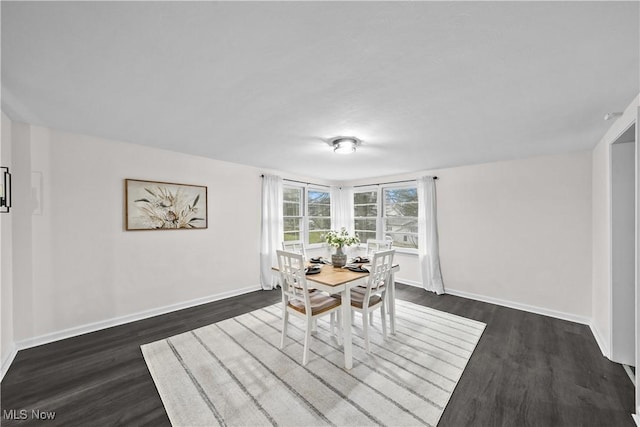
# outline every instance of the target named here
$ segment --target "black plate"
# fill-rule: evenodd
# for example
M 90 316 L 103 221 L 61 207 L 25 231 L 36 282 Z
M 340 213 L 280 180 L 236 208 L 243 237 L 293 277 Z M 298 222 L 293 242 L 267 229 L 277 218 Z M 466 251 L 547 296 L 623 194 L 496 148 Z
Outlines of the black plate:
M 319 268 L 306 268 L 305 270 L 305 274 L 308 275 L 317 274 L 321 272 L 321 269 Z

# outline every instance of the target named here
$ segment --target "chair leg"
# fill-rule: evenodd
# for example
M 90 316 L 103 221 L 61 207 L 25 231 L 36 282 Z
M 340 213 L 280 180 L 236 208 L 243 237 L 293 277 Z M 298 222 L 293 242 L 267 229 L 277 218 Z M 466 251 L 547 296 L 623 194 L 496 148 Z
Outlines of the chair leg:
M 311 337 L 312 328 L 313 324 L 313 320 L 310 316 L 307 320 L 305 335 L 304 345 L 303 356 L 303 365 L 306 365 L 308 361 L 309 353 L 309 349 Z
M 373 326 L 374 324 L 374 313 L 372 312 L 369 313 L 369 317 L 370 325 Z
M 330 315 L 330 335 L 333 336 L 335 335 L 335 312 L 331 312 Z
M 339 345 L 342 345 L 342 318 L 341 309 L 336 310 L 337 316 L 337 323 L 338 321 L 337 330 L 337 335 L 336 333 L 337 340 Z
M 313 334 L 316 334 L 317 332 L 317 319 L 315 318 L 313 318 L 312 323 L 312 328 L 311 330 Z
M 287 331 L 288 319 L 289 314 L 287 310 L 285 309 L 282 316 L 283 323 L 282 326 L 282 331 L 280 347 L 281 349 L 284 348 L 284 342 L 287 335 Z
M 386 341 L 387 337 L 386 319 L 386 315 L 385 311 L 386 309 L 384 299 L 383 297 L 381 308 L 380 306 L 381 317 L 383 336 L 383 337 Z
M 367 311 L 363 311 L 362 313 L 363 329 L 363 336 L 365 344 L 365 351 L 370 354 L 370 348 L 368 330 L 368 323 L 369 317 Z

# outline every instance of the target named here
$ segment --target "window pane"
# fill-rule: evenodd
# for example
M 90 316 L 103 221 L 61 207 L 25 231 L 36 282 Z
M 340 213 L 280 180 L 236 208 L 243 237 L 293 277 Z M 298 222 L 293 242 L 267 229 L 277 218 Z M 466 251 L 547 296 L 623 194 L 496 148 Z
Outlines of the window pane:
M 366 243 L 367 239 L 376 239 L 376 232 L 374 231 L 356 231 L 356 233 L 362 243 Z
M 385 207 L 385 216 L 406 216 L 417 217 L 418 213 L 418 203 L 408 202 L 401 202 L 403 203 L 387 204 Z
M 323 216 L 330 217 L 330 205 L 323 205 L 309 204 L 308 211 L 308 215 L 311 216 Z
M 300 232 L 299 231 L 301 228 L 301 218 L 297 217 L 299 218 L 283 218 L 284 233 L 294 231 Z
M 308 222 L 309 226 L 308 235 L 308 243 L 311 244 L 324 243 L 323 235 L 330 230 L 331 224 L 330 216 L 331 214 L 331 204 L 330 192 L 312 189 L 308 189 L 307 198 L 308 203 L 307 208 Z
M 300 232 L 285 232 L 284 235 L 284 241 L 290 241 L 297 240 L 301 240 Z
M 358 231 L 365 231 L 363 230 L 372 231 L 376 232 L 376 219 L 355 219 L 355 230 Z
M 385 223 L 384 232 L 390 232 L 418 233 L 418 219 L 409 217 L 392 217 L 390 218 L 386 218 L 384 222 Z
M 324 241 L 323 237 L 322 236 L 329 230 L 322 230 L 318 231 L 310 231 L 309 234 L 309 244 L 319 243 L 323 243 Z
M 390 236 L 393 240 L 393 246 L 403 248 L 418 248 L 418 205 L 417 188 L 388 188 L 383 190 L 384 203 L 383 234 Z
M 395 233 L 387 233 L 393 240 L 393 247 L 413 248 L 418 249 L 418 239 L 417 234 Z
M 331 221 L 330 218 L 316 217 L 312 217 L 314 218 L 309 218 L 309 229 L 310 231 L 315 230 L 326 230 L 326 231 L 330 230 L 331 225 Z
M 283 200 L 286 202 L 293 202 L 300 203 L 301 201 L 302 189 L 300 188 L 284 187 L 283 190 Z
M 308 193 L 308 200 L 310 204 L 313 203 L 319 203 L 330 204 L 330 193 L 328 192 L 313 190 L 309 190 Z
M 283 210 L 284 216 L 301 216 L 300 202 L 289 202 L 285 201 L 283 205 Z
M 384 189 L 385 216 L 409 216 L 418 217 L 418 211 L 417 188 L 406 188 L 402 189 Z
M 301 231 L 303 223 L 302 222 L 303 217 L 302 202 L 303 189 L 301 187 L 283 186 L 283 223 L 284 229 L 283 240 L 287 241 L 294 240 L 302 240 L 302 235 Z
M 362 204 L 369 204 L 371 203 L 376 204 L 377 200 L 377 191 L 368 191 L 366 192 L 358 192 L 354 193 L 354 203 L 355 205 Z
M 354 205 L 354 216 L 357 217 L 373 217 L 377 216 L 377 205 L 373 204 L 369 204 L 365 205 Z

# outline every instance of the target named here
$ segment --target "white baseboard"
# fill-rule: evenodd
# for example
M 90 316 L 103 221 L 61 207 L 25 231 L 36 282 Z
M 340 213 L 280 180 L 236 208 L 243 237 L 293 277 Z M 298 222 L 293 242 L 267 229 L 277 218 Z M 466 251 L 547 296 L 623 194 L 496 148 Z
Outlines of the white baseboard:
M 606 340 L 603 339 L 602 335 L 594 323 L 590 321 L 589 326 L 594 337 L 603 355 L 604 356 L 609 359 L 611 358 L 610 348 Z
M 532 313 L 538 314 L 582 324 L 589 325 L 591 320 L 590 318 L 541 307 L 526 304 L 517 302 L 479 295 L 463 291 L 445 288 L 445 293 L 452 295 L 463 297 L 494 304 L 516 309 Z
M 533 313 L 547 316 L 582 324 L 589 325 L 590 327 L 591 319 L 586 317 L 576 315 L 536 306 L 486 296 L 453 289 L 445 287 L 445 293 L 448 294 L 507 307 Z M 396 278 L 396 282 L 422 288 L 422 284 L 418 282 L 409 280 L 405 280 L 401 278 Z
M 397 277 L 395 277 L 395 282 L 421 288 L 423 288 L 423 287 L 422 283 L 415 281 L 404 279 Z
M 0 367 L 0 380 L 1 382 L 5 375 L 16 356 L 18 350 L 15 344 L 13 344 L 12 343 L 10 352 L 7 354 L 6 358 L 3 359 L 1 364 Z
M 93 323 L 79 326 L 34 337 L 23 340 L 16 343 L 17 350 L 21 350 L 88 333 L 160 315 L 180 310 L 239 295 L 259 290 L 262 288 L 258 285 L 226 292 L 157 308 Z

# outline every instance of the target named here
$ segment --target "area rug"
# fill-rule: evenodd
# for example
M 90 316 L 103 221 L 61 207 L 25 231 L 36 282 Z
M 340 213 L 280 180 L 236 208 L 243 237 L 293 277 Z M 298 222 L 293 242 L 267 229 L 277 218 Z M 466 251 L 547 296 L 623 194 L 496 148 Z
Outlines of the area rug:
M 397 333 L 384 341 L 381 332 L 380 315 L 376 313 L 374 325 L 370 330 L 371 354 L 365 352 L 361 335 L 361 318 L 356 315 L 353 333 L 353 369 L 345 371 L 343 354 L 334 337 L 330 336 L 328 320 L 318 319 L 318 330 L 312 340 L 309 364 L 301 366 L 304 321 L 292 315 L 284 350 L 279 349 L 281 329 L 281 310 L 278 304 L 159 341 L 142 346 L 142 352 L 172 425 L 177 426 L 420 426 L 436 426 L 485 327 L 483 323 L 400 300 L 397 300 Z

